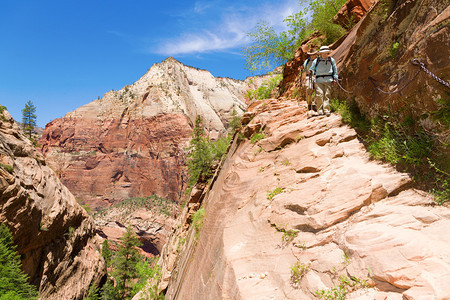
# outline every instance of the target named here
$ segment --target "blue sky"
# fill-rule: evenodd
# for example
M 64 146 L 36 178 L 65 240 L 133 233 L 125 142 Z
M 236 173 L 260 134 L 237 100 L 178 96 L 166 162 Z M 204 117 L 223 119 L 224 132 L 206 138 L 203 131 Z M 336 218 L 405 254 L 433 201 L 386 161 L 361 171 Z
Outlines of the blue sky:
M 249 43 L 246 34 L 261 20 L 267 21 L 275 27 L 282 29 L 284 18 L 299 9 L 299 0 L 281 0 L 277 1 L 255 0 L 228 1 L 224 0 L 175 1 L 137 0 L 124 1 L 110 0 L 17 0 L 11 1 L 1 0 L 0 21 L 0 31 L 2 38 L 0 45 L 0 104 L 6 106 L 16 120 L 21 121 L 21 110 L 29 99 L 37 106 L 38 126 L 44 127 L 46 123 L 100 97 L 112 89 L 117 90 L 136 81 L 153 65 L 171 56 L 185 64 L 210 71 L 213 75 L 241 79 L 251 75 L 244 67 L 244 61 L 240 49 Z

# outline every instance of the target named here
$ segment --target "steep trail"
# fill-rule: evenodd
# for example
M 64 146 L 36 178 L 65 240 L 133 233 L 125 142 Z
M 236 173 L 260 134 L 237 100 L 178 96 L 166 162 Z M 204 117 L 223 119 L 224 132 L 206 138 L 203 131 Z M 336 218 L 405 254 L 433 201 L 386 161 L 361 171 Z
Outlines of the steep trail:
M 199 207 L 199 203 L 189 203 L 177 229 L 163 252 L 164 285 L 168 284 L 166 299 L 314 299 L 316 291 L 331 289 L 341 284 L 340 275 L 367 281 L 367 287 L 345 285 L 348 299 L 437 299 L 448 299 L 450 292 L 450 254 L 446 250 L 450 245 L 450 235 L 447 229 L 450 224 L 449 208 L 433 206 L 431 195 L 409 188 L 411 180 L 407 174 L 397 172 L 390 166 L 371 159 L 358 139 L 355 131 L 342 123 L 339 115 L 307 119 L 304 101 L 299 107 L 295 100 L 261 100 L 250 106 L 243 119 L 251 120 L 242 130 L 248 137 L 262 128 L 265 137 L 254 145 L 247 139 L 234 141 L 220 171 L 206 192 L 202 205 L 205 209 L 205 220 L 197 240 L 192 230 L 186 232 L 189 216 L 188 207 L 192 211 Z M 296 264 L 305 268 L 304 275 L 293 278 L 291 270 Z

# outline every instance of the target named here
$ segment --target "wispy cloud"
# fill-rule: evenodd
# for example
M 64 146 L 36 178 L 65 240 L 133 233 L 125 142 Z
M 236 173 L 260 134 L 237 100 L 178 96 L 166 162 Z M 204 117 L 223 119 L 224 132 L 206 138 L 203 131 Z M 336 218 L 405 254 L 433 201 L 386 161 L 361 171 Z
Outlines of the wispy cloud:
M 266 2 L 257 7 L 236 6 L 213 10 L 211 8 L 211 3 L 196 1 L 194 8 L 195 12 L 201 13 L 208 9 L 211 11 L 216 11 L 218 15 L 212 15 L 208 16 L 211 20 L 205 21 L 203 28 L 190 29 L 190 32 L 185 32 L 176 37 L 165 40 L 155 49 L 150 50 L 159 54 L 168 55 L 192 54 L 216 51 L 216 52 L 227 51 L 241 47 L 249 43 L 247 33 L 251 31 L 259 21 L 264 20 L 277 29 L 281 29 L 285 26 L 282 21 L 287 16 L 298 10 L 298 0 L 284 0 L 275 4 L 272 2 Z

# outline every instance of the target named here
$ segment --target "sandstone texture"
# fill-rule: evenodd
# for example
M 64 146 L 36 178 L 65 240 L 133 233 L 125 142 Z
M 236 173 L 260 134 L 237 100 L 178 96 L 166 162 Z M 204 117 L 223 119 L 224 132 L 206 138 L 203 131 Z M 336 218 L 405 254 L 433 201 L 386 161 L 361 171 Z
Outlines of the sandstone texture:
M 166 290 L 166 299 L 315 299 L 318 293 L 337 292 L 340 285 L 344 286 L 347 299 L 450 299 L 450 235 L 447 229 L 450 225 L 450 213 L 448 207 L 434 206 L 430 194 L 410 188 L 411 178 L 388 165 L 371 159 L 360 142 L 355 131 L 342 123 L 340 116 L 306 118 L 306 102 L 298 103 L 293 100 L 264 100 L 253 103 L 244 117 L 249 122 L 247 127 L 263 129 L 264 138 L 253 145 L 248 139 L 235 139 L 221 170 L 204 190 L 201 203 L 190 203 L 181 216 L 179 225 L 164 249 L 162 255 L 163 279 L 159 287 Z M 192 221 L 191 214 L 201 205 L 205 210 L 205 219 L 197 238 L 193 229 L 187 229 Z M 304 271 L 296 273 L 291 270 L 296 266 Z
M 197 115 L 201 116 L 211 138 L 216 138 L 225 131 L 234 111 L 239 115 L 247 107 L 243 100 L 251 81 L 240 81 L 227 78 L 215 78 L 207 71 L 185 66 L 171 57 L 151 67 L 148 72 L 136 82 L 120 90 L 106 93 L 104 97 L 83 106 L 61 118 L 53 121 L 47 125 L 40 142 L 48 163 L 58 174 L 62 181 L 81 202 L 87 203 L 94 209 L 104 208 L 114 203 L 133 197 L 140 197 L 156 194 L 174 201 L 180 201 L 186 180 L 184 156 L 191 136 L 192 126 Z M 263 81 L 265 77 L 252 78 L 253 85 Z
M 411 0 L 407 1 L 400 0 L 390 2 L 380 1 L 370 9 L 366 16 L 351 30 L 346 38 L 332 54 L 338 64 L 339 74 L 342 86 L 353 93 L 349 94 L 337 89 L 340 99 L 355 100 L 362 111 L 372 117 L 379 115 L 385 115 L 397 120 L 411 119 L 426 129 L 440 135 L 444 142 L 449 140 L 448 131 L 443 128 L 442 121 L 433 117 L 438 110 L 446 109 L 444 103 L 448 98 L 449 88 L 435 80 L 418 66 L 412 63 L 413 58 L 424 63 L 427 69 L 449 84 L 450 64 L 448 58 L 450 54 L 449 42 L 450 38 L 449 20 L 450 16 L 450 7 L 448 1 L 433 0 L 419 1 Z
M 120 239 L 126 231 L 126 227 L 131 226 L 142 243 L 141 250 L 142 254 L 148 257 L 156 256 L 160 254 L 174 225 L 178 209 L 178 205 L 168 200 L 161 198 L 157 198 L 158 201 L 148 199 L 146 206 L 135 202 L 123 202 L 96 213 L 94 216 L 98 234 L 103 238 L 107 238 L 111 245 L 111 248 L 115 248 L 120 241 Z
M 347 29 L 349 29 L 355 24 L 361 20 L 362 18 L 368 11 L 371 7 L 377 0 L 348 0 L 341 8 L 334 18 L 333 20 L 335 23 L 340 25 Z
M 77 203 L 75 198 L 60 181 L 54 171 L 47 165 L 43 156 L 22 133 L 8 112 L 4 111 L 0 116 L 0 222 L 8 226 L 12 232 L 14 240 L 23 263 L 23 269 L 30 277 L 31 282 L 39 288 L 40 299 L 84 299 L 91 284 L 98 285 L 106 273 L 105 263 L 99 252 L 100 248 L 93 221 L 84 210 Z

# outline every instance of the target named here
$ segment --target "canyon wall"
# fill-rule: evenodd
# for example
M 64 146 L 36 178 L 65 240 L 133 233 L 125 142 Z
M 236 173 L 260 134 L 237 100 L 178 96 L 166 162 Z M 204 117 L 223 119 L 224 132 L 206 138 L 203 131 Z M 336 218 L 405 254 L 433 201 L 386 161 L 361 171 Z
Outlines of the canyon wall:
M 3 111 L 0 116 L 0 222 L 6 225 L 12 231 L 14 242 L 20 255 L 25 273 L 29 275 L 31 283 L 37 286 L 41 299 L 84 299 L 91 284 L 99 285 L 106 272 L 106 267 L 100 252 L 99 242 L 95 234 L 95 227 L 93 221 L 84 210 L 77 203 L 74 196 L 70 192 L 60 181 L 54 171 L 46 165 L 46 161 L 43 156 L 23 134 L 7 111 Z

